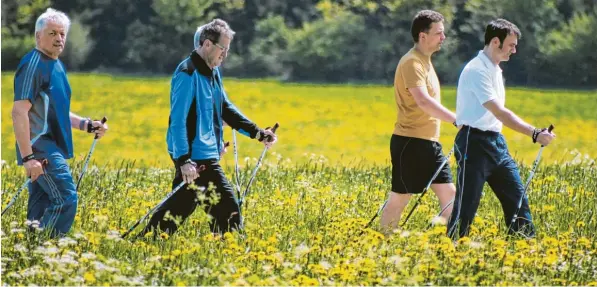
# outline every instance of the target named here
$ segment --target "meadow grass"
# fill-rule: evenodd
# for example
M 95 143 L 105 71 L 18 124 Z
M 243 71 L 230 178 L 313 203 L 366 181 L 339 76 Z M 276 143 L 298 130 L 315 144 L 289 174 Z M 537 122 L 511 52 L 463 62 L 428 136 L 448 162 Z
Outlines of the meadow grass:
M 314 160 L 307 164 L 289 163 L 283 160 L 267 162 L 260 171 L 244 206 L 245 237 L 236 232 L 214 237 L 208 229 L 208 217 L 200 207 L 172 238 L 160 233 L 157 239 L 120 240 L 119 236 L 161 199 L 170 188 L 172 170 L 137 166 L 129 162 L 106 166 L 93 166 L 81 185 L 78 212 L 72 232 L 66 238 L 50 240 L 25 231 L 26 195 L 2 218 L 2 282 L 11 285 L 332 285 L 597 285 L 597 238 L 596 201 L 597 169 L 592 161 L 540 167 L 528 194 L 538 236 L 533 239 L 506 236 L 506 226 L 499 203 L 490 190 L 486 187 L 470 236 L 453 242 L 445 235 L 446 227 L 440 224 L 427 229 L 428 224 L 439 210 L 436 198 L 430 195 L 425 197 L 406 226 L 387 238 L 379 232 L 378 222 L 361 234 L 364 226 L 382 203 L 390 186 L 390 169 L 380 165 L 348 167 L 334 166 Z M 11 195 L 23 179 L 21 170 L 5 164 L 2 168 L 2 190 Z M 253 160 L 240 172 L 247 178 L 254 164 Z M 79 162 L 72 167 L 76 175 L 81 169 Z M 528 168 L 522 166 L 523 177 L 528 176 Z M 3 196 L 3 208 L 9 198 Z M 143 223 L 133 234 L 141 230 Z
M 313 154 L 324 156 L 333 164 L 355 164 L 363 160 L 372 163 L 389 164 L 389 141 L 397 117 L 392 87 L 375 85 L 332 85 L 292 84 L 273 81 L 260 81 L 225 79 L 224 83 L 229 97 L 244 114 L 262 127 L 271 126 L 276 122 L 280 123 L 279 140 L 274 149 L 279 154 L 294 161 L 301 161 Z M 69 78 L 73 89 L 71 110 L 81 115 L 99 119 L 107 115 L 110 130 L 107 136 L 99 142 L 93 158 L 99 163 L 128 159 L 151 166 L 170 167 L 171 162 L 166 151 L 165 136 L 169 114 L 169 77 L 138 78 L 130 77 L 118 77 L 101 74 L 71 74 Z M 531 124 L 542 127 L 555 124 L 558 137 L 544 152 L 544 161 L 549 163 L 571 159 L 570 151 L 575 151 L 593 157 L 597 156 L 597 138 L 594 133 L 597 127 L 597 92 L 561 91 L 509 88 L 507 92 L 507 106 Z M 14 95 L 12 73 L 2 73 L 2 159 L 10 161 L 14 160 L 15 141 L 10 112 Z M 539 149 L 529 138 L 505 127 L 504 132 L 512 154 L 518 159 L 530 164 Z M 239 154 L 241 158 L 258 156 L 262 146 L 255 141 L 239 135 Z M 75 153 L 78 158 L 86 156 L 93 138 L 76 130 L 74 136 Z M 443 123 L 441 133 L 441 141 L 446 152 L 451 148 L 457 130 L 448 123 Z M 442 91 L 442 101 L 450 110 L 455 110 L 455 87 L 444 87 Z M 222 162 L 229 165 L 233 158 L 229 152 Z M 224 136 L 227 141 L 232 138 L 230 129 L 226 127 Z
M 111 77 L 107 75 L 70 75 L 73 92 L 72 110 L 89 117 L 109 117 L 110 132 L 97 146 L 90 166 L 79 190 L 79 208 L 72 231 L 65 238 L 53 239 L 27 231 L 26 212 L 27 192 L 23 193 L 1 221 L 1 264 L 3 285 L 374 285 L 597 285 L 597 176 L 595 140 L 597 97 L 591 92 L 550 91 L 527 89 L 509 89 L 507 106 L 536 125 L 556 124 L 557 139 L 544 151 L 544 158 L 531 184 L 528 195 L 537 235 L 533 240 L 506 236 L 506 228 L 500 204 L 489 188 L 485 187 L 480 207 L 469 237 L 453 242 L 445 236 L 446 227 L 440 224 L 427 228 L 439 209 L 436 196 L 425 196 L 407 226 L 386 237 L 379 232 L 378 220 L 370 229 L 362 229 L 382 203 L 390 189 L 389 140 L 396 114 L 391 87 L 373 86 L 284 84 L 272 81 L 226 80 L 226 87 L 230 96 L 246 115 L 264 127 L 279 121 L 279 142 L 267 155 L 244 206 L 245 232 L 213 236 L 208 229 L 208 216 L 200 207 L 173 237 L 157 233 L 158 239 L 122 240 L 118 237 L 170 191 L 173 171 L 165 150 L 164 136 L 168 117 L 168 79 Z M 2 209 L 25 179 L 22 168 L 14 164 L 14 140 L 10 118 L 12 95 L 12 74 L 2 74 Z M 519 162 L 523 181 L 529 174 L 529 165 L 539 149 L 530 140 L 505 129 L 511 151 Z M 259 143 L 239 136 L 241 175 L 247 179 L 262 148 Z M 73 174 L 78 175 L 92 139 L 84 133 L 75 133 L 76 158 L 70 161 Z M 442 142 L 447 152 L 457 130 L 447 124 L 442 126 Z M 443 94 L 444 104 L 454 109 L 454 88 L 445 88 Z M 233 155 L 231 149 L 223 160 L 228 176 L 232 176 Z M 232 140 L 228 129 L 225 137 Z

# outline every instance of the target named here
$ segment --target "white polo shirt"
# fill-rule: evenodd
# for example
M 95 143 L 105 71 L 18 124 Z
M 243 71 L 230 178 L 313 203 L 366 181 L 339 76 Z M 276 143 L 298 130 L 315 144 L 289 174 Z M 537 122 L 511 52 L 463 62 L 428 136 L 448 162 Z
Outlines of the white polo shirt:
M 496 100 L 498 104 L 503 106 L 505 102 L 505 91 L 501 68 L 492 62 L 486 54 L 480 51 L 477 56 L 467 63 L 460 76 L 458 83 L 457 92 L 456 121 L 458 125 L 467 125 L 485 131 L 501 132 L 502 128 L 502 122 L 497 119 L 492 113 L 482 105 L 491 100 Z

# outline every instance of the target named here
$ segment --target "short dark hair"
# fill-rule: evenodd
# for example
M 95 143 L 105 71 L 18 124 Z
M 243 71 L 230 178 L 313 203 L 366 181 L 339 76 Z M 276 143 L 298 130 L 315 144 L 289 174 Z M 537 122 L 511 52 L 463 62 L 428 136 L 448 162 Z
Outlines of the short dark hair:
M 515 34 L 517 38 L 521 38 L 521 33 L 518 27 L 514 24 L 504 19 L 497 19 L 490 22 L 487 26 L 485 32 L 485 40 L 484 44 L 487 46 L 495 36 L 499 39 L 500 43 L 500 48 L 502 48 L 503 42 L 508 35 Z
M 419 39 L 419 32 L 428 32 L 430 29 L 432 24 L 444 21 L 443 15 L 438 12 L 431 10 L 422 10 L 417 13 L 414 18 L 412 23 L 411 30 L 411 34 L 415 43 L 417 43 Z

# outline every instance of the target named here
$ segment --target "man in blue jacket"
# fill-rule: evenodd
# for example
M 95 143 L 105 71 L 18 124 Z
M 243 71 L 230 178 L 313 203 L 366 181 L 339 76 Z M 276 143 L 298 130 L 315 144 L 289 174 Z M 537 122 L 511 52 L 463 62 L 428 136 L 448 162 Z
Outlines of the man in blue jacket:
M 197 190 L 186 185 L 169 198 L 154 214 L 142 234 L 153 231 L 155 236 L 158 232 L 174 233 L 187 217 L 191 215 L 198 204 L 205 204 L 205 209 L 213 218 L 209 225 L 213 233 L 222 233 L 242 228 L 239 206 L 232 187 L 228 181 L 219 162 L 221 153 L 224 149 L 223 136 L 223 126 L 224 122 L 234 129 L 245 135 L 258 140 L 269 147 L 277 140 L 276 135 L 268 129 L 261 129 L 247 118 L 229 101 L 223 87 L 221 74 L 218 67 L 226 57 L 232 40 L 235 33 L 224 20 L 216 19 L 211 22 L 198 28 L 194 38 L 195 50 L 183 61 L 178 65 L 171 82 L 171 110 L 167 138 L 168 151 L 175 165 L 176 173 L 172 184 L 173 188 L 184 181 L 188 184 L 195 183 L 200 189 L 204 188 L 208 196 L 214 191 L 220 198 L 216 204 L 198 201 Z M 202 165 L 206 167 L 199 178 L 198 168 Z M 210 182 L 214 188 L 210 189 Z

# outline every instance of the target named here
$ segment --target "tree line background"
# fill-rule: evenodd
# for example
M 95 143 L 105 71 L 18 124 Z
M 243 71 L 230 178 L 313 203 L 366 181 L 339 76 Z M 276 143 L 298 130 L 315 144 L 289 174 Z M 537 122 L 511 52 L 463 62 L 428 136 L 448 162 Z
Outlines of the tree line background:
M 193 50 L 193 36 L 197 27 L 217 17 L 226 20 L 237 33 L 231 46 L 230 54 L 223 66 L 225 75 L 248 78 L 273 77 L 291 81 L 330 82 L 363 82 L 392 83 L 398 59 L 413 46 L 409 28 L 414 14 L 421 9 L 433 9 L 444 14 L 447 39 L 441 51 L 435 55 L 433 61 L 442 83 L 456 83 L 460 70 L 483 47 L 483 35 L 486 24 L 497 17 L 505 18 L 517 24 L 522 33 L 517 53 L 509 62 L 502 65 L 508 84 L 559 87 L 597 87 L 597 0 L 326 0 L 130 0 L 2 0 L 2 70 L 14 70 L 22 56 L 34 46 L 34 25 L 37 18 L 48 6 L 67 12 L 72 22 L 62 59 L 71 71 L 92 71 L 151 75 L 172 73 L 178 63 Z

